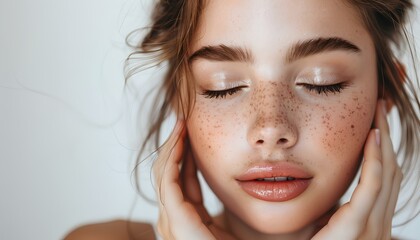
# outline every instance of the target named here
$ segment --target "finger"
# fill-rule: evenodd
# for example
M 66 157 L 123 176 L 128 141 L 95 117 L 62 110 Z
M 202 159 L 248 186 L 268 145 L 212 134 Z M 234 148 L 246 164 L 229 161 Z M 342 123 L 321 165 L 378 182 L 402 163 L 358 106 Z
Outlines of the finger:
M 156 173 L 161 176 L 160 195 L 162 207 L 161 208 L 165 211 L 170 234 L 176 239 L 191 239 L 193 235 L 195 239 L 211 239 L 211 232 L 202 222 L 201 217 L 194 206 L 189 202 L 185 200 L 184 194 L 181 188 L 181 179 L 179 165 L 185 155 L 185 134 L 184 127 L 177 124 L 177 126 L 166 144 L 167 144 L 162 150 L 162 155 L 157 159 L 163 162 L 163 171 Z M 167 160 L 164 159 L 166 156 Z
M 158 195 L 159 203 L 159 216 L 157 225 L 159 234 L 165 239 L 174 239 L 169 224 L 167 210 L 165 205 L 166 201 L 165 200 L 167 195 L 165 191 L 161 191 L 167 187 L 164 183 L 164 176 L 168 176 L 167 171 L 167 162 L 180 162 L 180 157 L 179 150 L 182 146 L 182 142 L 179 141 L 179 138 L 182 137 L 183 126 L 183 122 L 177 122 L 173 131 L 168 139 L 164 144 L 158 151 L 158 157 L 154 164 L 153 168 L 155 179 L 157 183 L 158 187 L 158 191 L 156 191 Z
M 380 192 L 382 185 L 382 169 L 381 158 L 380 143 L 381 145 L 380 132 L 378 129 L 373 129 L 369 134 L 365 147 L 364 154 L 364 160 L 362 168 L 360 181 L 353 194 L 349 203 L 349 206 L 352 210 L 355 223 L 365 224 L 368 218 Z
M 394 215 L 400 189 L 402 179 L 403 175 L 400 168 L 398 168 L 394 178 L 393 186 L 392 190 L 385 217 L 385 224 L 384 222 L 385 229 L 389 229 L 383 236 L 384 239 L 391 239 L 392 221 Z
M 174 239 L 174 238 L 170 230 L 167 215 L 165 209 L 161 204 L 159 207 L 159 215 L 157 225 L 157 230 L 160 236 L 164 239 Z
M 182 129 L 182 122 L 177 122 L 172 133 L 168 139 L 158 151 L 158 157 L 154 163 L 153 168 L 155 179 L 157 183 L 158 189 L 157 194 L 158 194 L 160 213 L 158 226 L 162 229 L 166 229 L 168 224 L 167 223 L 167 218 L 164 203 L 164 198 L 162 190 L 162 184 L 163 176 L 165 176 L 165 168 L 168 160 L 170 159 L 172 151 L 181 133 Z M 172 154 L 172 158 L 176 158 L 176 154 Z M 173 159 L 176 161 L 178 160 Z
M 178 121 L 175 126 L 167 141 L 157 150 L 158 157 L 154 163 L 153 168 L 155 179 L 159 187 L 161 185 L 163 176 L 167 175 L 163 174 L 166 170 L 174 165 L 178 165 L 181 160 L 182 151 L 183 145 L 182 147 L 183 142 L 180 141 L 185 134 L 184 125 L 184 121 Z M 167 165 L 168 161 L 171 163 L 169 166 Z M 172 175 L 171 177 L 177 177 Z
M 382 237 L 385 239 L 391 239 L 392 222 L 398 198 L 401 183 L 403 175 L 401 169 L 398 164 L 396 155 L 393 149 L 392 143 L 389 134 L 389 128 L 388 123 L 386 117 L 386 113 L 387 105 L 384 100 L 381 101 L 383 112 L 382 118 L 378 118 L 377 122 L 375 124 L 388 132 L 386 138 L 388 146 L 387 147 L 383 147 L 384 163 L 385 164 L 389 165 L 388 170 L 390 176 L 392 172 L 393 179 L 391 183 L 392 187 L 388 198 L 388 202 L 385 210 L 384 219 L 384 233 Z
M 156 174 L 161 176 L 161 188 L 160 190 L 162 203 L 166 206 L 166 205 L 171 203 L 180 204 L 184 201 L 184 197 L 181 190 L 179 183 L 180 183 L 180 176 L 179 163 L 180 163 L 184 153 L 184 139 L 182 136 L 183 125 L 182 127 L 178 122 L 172 134 L 168 140 L 165 144 L 165 146 L 159 154 L 160 154 L 158 161 L 160 161 L 161 171 Z M 170 199 L 166 199 L 166 196 L 170 196 Z
M 181 172 L 181 180 L 183 188 L 184 193 L 186 197 L 190 201 L 195 204 L 202 204 L 203 201 L 202 196 L 201 187 L 198 178 L 197 173 L 197 169 L 195 164 L 195 160 L 193 158 L 190 145 L 188 139 L 186 142 L 185 156 Z
M 382 169 L 382 186 L 376 202 L 373 209 L 368 221 L 367 234 L 373 238 L 382 238 L 382 234 L 385 232 L 389 232 L 392 230 L 385 227 L 385 223 L 387 220 L 385 216 L 388 210 L 388 205 L 389 205 L 393 187 L 394 183 L 395 174 L 397 167 L 395 152 L 394 154 L 392 143 L 389 134 L 389 129 L 386 118 L 386 112 L 384 102 L 383 100 L 378 101 L 375 117 L 375 126 L 380 128 L 381 137 Z
M 386 105 L 386 101 L 382 99 L 378 100 L 377 106 L 375 114 L 374 126 L 382 131 L 387 134 L 391 133 L 390 132 L 386 117 L 388 112 Z
M 154 170 L 159 187 L 158 191 L 160 212 L 159 226 L 162 236 L 169 239 L 182 238 L 182 233 L 179 232 L 179 224 L 190 227 L 193 225 L 189 224 L 183 224 L 189 221 L 201 223 L 201 219 L 190 204 L 184 201 L 184 197 L 179 184 L 179 164 L 182 159 L 184 151 L 184 126 L 182 121 L 178 121 L 172 133 L 161 149 L 158 152 L 158 158 L 155 163 Z M 191 229 L 187 229 L 186 232 L 191 232 Z
M 188 139 L 187 138 L 185 145 L 186 145 L 185 150 L 185 156 L 181 172 L 181 183 L 186 199 L 192 203 L 196 209 L 201 218 L 203 223 L 207 226 L 211 225 L 212 219 L 208 212 L 203 204 L 203 200 L 201 188 L 198 177 L 197 170 Z
M 381 188 L 382 176 L 381 153 L 379 145 L 380 145 L 380 133 L 378 129 L 372 129 L 369 134 L 364 149 L 364 161 L 362 165 L 361 176 L 360 181 L 353 194 L 349 202 L 340 207 L 337 211 L 331 218 L 327 225 L 316 234 L 313 239 L 356 239 L 363 233 L 368 219 L 376 200 Z

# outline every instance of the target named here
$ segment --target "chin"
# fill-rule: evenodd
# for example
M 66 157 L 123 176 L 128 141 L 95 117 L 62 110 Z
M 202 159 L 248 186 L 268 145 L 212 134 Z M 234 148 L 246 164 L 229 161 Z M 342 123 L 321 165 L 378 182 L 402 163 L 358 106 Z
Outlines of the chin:
M 291 218 L 281 219 L 281 217 L 276 216 L 272 217 L 263 219 L 258 219 L 256 218 L 252 220 L 249 224 L 253 229 L 264 234 L 268 234 L 272 235 L 279 234 L 290 234 L 301 230 L 308 227 L 308 223 L 300 222 L 295 218 Z
M 271 204 L 259 204 L 252 206 L 244 207 L 241 209 L 236 208 L 235 210 L 239 213 L 236 217 L 238 221 L 239 221 L 258 232 L 270 235 L 292 234 L 298 232 L 305 231 L 307 229 L 312 231 L 313 224 L 316 218 L 314 212 L 306 214 L 307 211 L 300 211 L 306 207 L 302 207 L 298 209 L 291 205 L 273 207 Z

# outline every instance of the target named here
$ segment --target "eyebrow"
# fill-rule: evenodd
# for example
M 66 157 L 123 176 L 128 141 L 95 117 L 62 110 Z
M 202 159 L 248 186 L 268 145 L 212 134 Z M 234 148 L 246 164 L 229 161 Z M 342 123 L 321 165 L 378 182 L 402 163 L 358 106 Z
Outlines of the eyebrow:
M 336 37 L 331 38 L 323 38 L 311 39 L 296 43 L 290 49 L 286 57 L 286 62 L 290 63 L 304 57 L 317 54 L 323 52 L 338 50 L 348 51 L 353 53 L 357 53 L 361 52 L 360 48 L 359 48 L 354 44 L 344 39 Z
M 227 46 L 222 44 L 215 46 L 206 46 L 201 48 L 193 53 L 188 60 L 190 64 L 195 60 L 200 59 L 198 58 L 214 61 L 222 61 L 253 62 L 253 57 L 251 53 L 248 49 L 239 47 L 235 47 Z
M 359 47 L 347 40 L 336 37 L 332 37 L 330 38 L 319 38 L 302 41 L 295 43 L 289 50 L 286 56 L 286 62 L 289 63 L 308 56 L 324 52 L 338 50 L 342 50 L 354 53 L 362 52 Z M 190 56 L 188 60 L 190 64 L 197 59 L 204 59 L 214 61 L 246 62 L 251 63 L 254 61 L 254 57 L 249 49 L 236 46 L 229 46 L 222 44 L 218 45 L 212 46 L 205 46 L 196 51 Z

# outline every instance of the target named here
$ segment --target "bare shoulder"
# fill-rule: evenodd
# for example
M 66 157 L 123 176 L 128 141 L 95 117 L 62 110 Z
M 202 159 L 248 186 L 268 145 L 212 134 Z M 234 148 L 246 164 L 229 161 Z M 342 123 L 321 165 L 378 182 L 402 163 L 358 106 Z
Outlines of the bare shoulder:
M 153 228 L 150 224 L 146 223 L 139 222 L 135 222 L 123 220 L 115 220 L 113 221 L 90 224 L 81 226 L 71 231 L 63 240 L 94 240 L 98 239 L 103 240 L 154 240 L 156 239 Z

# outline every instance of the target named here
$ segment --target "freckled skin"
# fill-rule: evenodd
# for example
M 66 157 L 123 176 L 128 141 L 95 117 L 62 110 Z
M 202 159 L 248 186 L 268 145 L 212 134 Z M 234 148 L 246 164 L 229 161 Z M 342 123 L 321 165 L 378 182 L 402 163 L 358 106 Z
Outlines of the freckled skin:
M 332 0 L 314 0 L 299 4 L 294 1 L 265 0 L 261 1 L 230 1 L 212 0 L 205 8 L 194 43 L 193 51 L 203 46 L 222 44 L 248 47 L 253 52 L 254 63 L 222 63 L 199 60 L 192 67 L 194 77 L 198 87 L 195 106 L 187 124 L 192 151 L 198 167 L 211 188 L 224 204 L 229 225 L 232 231 L 247 233 L 249 238 L 266 234 L 282 236 L 287 235 L 307 239 L 318 218 L 335 205 L 350 184 L 359 165 L 364 143 L 372 122 L 377 99 L 376 63 L 373 44 L 357 13 L 346 4 Z M 298 197 L 289 201 L 277 203 L 258 200 L 247 195 L 238 185 L 235 178 L 254 163 L 289 161 L 301 166 L 314 176 L 307 190 Z M 293 73 L 302 71 L 309 66 L 317 67 L 320 62 L 332 62 L 331 66 L 341 65 L 345 71 L 338 71 L 338 75 L 347 73 L 349 85 L 338 93 L 319 94 L 296 84 Z M 344 38 L 356 44 L 362 51 L 358 54 L 352 54 L 336 52 L 310 56 L 292 64 L 286 64 L 283 60 L 289 46 L 295 42 L 320 36 Z M 246 88 L 224 98 L 207 98 L 200 93 L 200 87 L 217 86 L 210 76 L 219 71 L 232 71 L 242 77 L 238 80 L 248 80 Z

